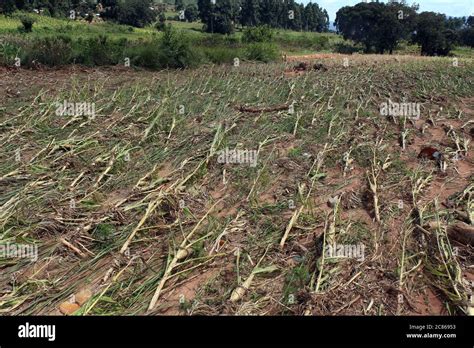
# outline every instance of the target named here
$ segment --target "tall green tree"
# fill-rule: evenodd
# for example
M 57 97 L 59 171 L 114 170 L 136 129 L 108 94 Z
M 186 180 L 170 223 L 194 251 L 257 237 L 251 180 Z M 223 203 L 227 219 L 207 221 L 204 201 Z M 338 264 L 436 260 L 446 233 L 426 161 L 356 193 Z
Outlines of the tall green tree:
M 229 34 L 233 32 L 234 30 L 236 11 L 236 3 L 231 0 L 216 0 L 214 5 L 211 0 L 198 0 L 198 5 L 199 17 L 204 24 L 204 31 L 212 33 Z
M 281 2 L 276 0 L 261 0 L 259 9 L 260 11 L 259 17 L 262 24 L 268 25 L 272 27 L 278 27 L 279 25 L 278 18 L 278 14 L 280 10 L 279 8 Z
M 465 19 L 465 23 L 464 28 L 461 30 L 460 35 L 460 41 L 462 45 L 465 45 L 470 47 L 474 47 L 474 16 L 469 16 L 469 17 Z
M 417 21 L 416 32 L 414 36 L 414 42 L 415 42 L 421 45 L 421 51 L 422 55 L 448 55 L 452 48 L 456 39 L 455 32 L 451 29 L 447 28 L 447 23 L 446 16 L 442 14 L 431 12 L 423 12 L 418 15 Z
M 137 27 L 143 27 L 148 24 L 152 22 L 156 19 L 156 13 L 150 8 L 152 4 L 150 0 L 124 0 L 118 3 L 117 14 L 117 20 L 120 24 L 124 24 Z
M 209 22 L 213 9 L 213 5 L 210 0 L 198 0 L 197 5 L 198 3 L 198 9 L 199 17 L 202 23 L 206 24 Z
M 259 0 L 243 0 L 242 4 L 241 5 L 241 23 L 246 26 L 256 26 L 260 24 L 260 9 Z
M 391 53 L 401 39 L 409 38 L 410 35 L 414 28 L 416 15 L 416 7 L 410 7 L 403 3 L 383 3 L 376 2 L 372 3 L 360 3 L 354 6 L 347 6 L 342 8 L 337 12 L 335 24 L 338 32 L 342 34 L 345 39 L 349 39 L 364 45 L 366 52 L 375 52 L 383 54 L 386 50 Z
M 193 22 L 197 20 L 199 14 L 197 6 L 194 4 L 190 4 L 186 6 L 185 11 L 185 19 L 189 22 Z
M 234 32 L 233 10 L 232 1 L 230 0 L 216 0 L 215 12 L 213 10 L 213 32 L 223 34 L 230 34 Z
M 468 46 L 472 48 L 474 48 L 474 27 L 469 27 L 464 29 L 463 29 L 460 34 L 460 40 L 462 45 Z

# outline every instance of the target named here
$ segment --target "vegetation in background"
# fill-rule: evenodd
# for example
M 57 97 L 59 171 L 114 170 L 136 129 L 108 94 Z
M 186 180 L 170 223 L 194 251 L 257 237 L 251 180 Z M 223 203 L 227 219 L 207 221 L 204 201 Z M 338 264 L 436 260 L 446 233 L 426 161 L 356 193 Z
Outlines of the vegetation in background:
M 448 55 L 456 43 L 472 47 L 473 35 L 472 27 L 473 17 L 453 18 L 448 18 L 444 15 L 432 12 L 423 12 L 417 15 L 418 5 L 409 6 L 404 2 L 385 3 L 373 2 L 371 3 L 360 3 L 354 6 L 345 6 L 337 12 L 335 24 L 338 31 L 346 39 L 352 40 L 356 43 L 363 45 L 366 53 L 374 52 L 382 54 L 387 51 L 391 54 L 402 40 L 409 40 L 421 46 L 421 55 Z
M 189 22 L 193 22 L 197 20 L 199 15 L 198 9 L 196 5 L 192 4 L 189 4 L 185 9 L 185 19 Z
M 272 43 L 266 42 L 256 42 L 258 43 L 253 43 L 247 46 L 246 51 L 246 59 L 264 62 L 276 61 L 279 57 L 279 53 L 276 45 Z
M 446 27 L 446 16 L 432 12 L 424 12 L 418 15 L 417 22 L 416 33 L 414 36 L 414 41 L 421 45 L 421 54 L 430 56 L 437 55 L 448 55 L 454 45 L 456 39 L 454 31 Z
M 116 17 L 112 18 L 117 20 L 120 24 L 129 25 L 141 28 L 148 24 L 152 23 L 155 19 L 156 15 L 155 11 L 151 10 L 152 0 L 124 0 L 119 2 L 118 3 L 118 7 Z
M 191 49 L 188 39 L 184 36 L 182 32 L 179 32 L 173 29 L 171 25 L 167 25 L 164 30 L 159 46 L 158 55 L 159 66 L 163 68 L 186 68 L 197 64 L 197 58 Z
M 400 40 L 408 38 L 414 28 L 417 7 L 410 7 L 403 4 L 395 3 L 386 3 L 373 2 L 371 3 L 360 3 L 354 6 L 347 6 L 342 8 L 337 12 L 335 24 L 338 30 L 342 34 L 344 38 L 352 40 L 363 45 L 366 53 L 374 52 L 382 54 L 387 51 L 392 53 Z
M 234 0 L 218 0 L 215 5 L 208 0 L 190 1 L 177 2 L 175 7 L 155 3 L 150 0 L 103 0 L 100 7 L 93 1 L 69 0 L 65 1 L 45 0 L 40 3 L 32 0 L 1 3 L 5 13 L 8 6 L 9 16 L 0 16 L 0 32 L 2 43 L 0 57 L 1 63 L 11 65 L 16 57 L 21 58 L 22 66 L 43 65 L 53 66 L 73 63 L 91 65 L 123 64 L 125 59 L 129 58 L 133 66 L 157 69 L 173 65 L 165 58 L 177 52 L 168 49 L 159 58 L 159 48 L 167 24 L 172 24 L 189 45 L 193 64 L 187 58 L 175 64 L 180 67 L 209 63 L 232 63 L 234 58 L 264 61 L 278 60 L 282 54 L 304 54 L 318 52 L 337 52 L 345 54 L 360 52 L 390 52 L 414 54 L 428 54 L 445 55 L 452 51 L 456 56 L 465 57 L 473 55 L 467 46 L 474 46 L 473 18 L 448 18 L 436 15 L 437 20 L 424 20 L 425 14 L 416 15 L 416 7 L 409 7 L 404 4 L 363 3 L 352 7 L 344 7 L 339 11 L 336 23 L 345 40 L 341 36 L 331 33 L 315 33 L 310 31 L 327 31 L 327 14 L 316 4 L 299 5 L 291 1 L 284 4 L 273 0 L 244 0 L 240 11 Z M 178 8 L 184 12 L 184 17 L 171 11 Z M 293 12 L 293 18 L 288 23 L 288 9 Z M 195 21 L 199 18 L 204 24 L 203 28 Z M 74 9 L 74 18 L 70 17 L 70 8 Z M 412 35 L 417 27 L 417 21 L 419 29 L 416 35 Z M 70 48 L 67 52 L 55 51 Z M 11 13 L 16 9 L 23 11 Z M 41 49 L 45 52 L 33 52 Z M 399 20 L 400 10 L 403 14 Z M 299 32 L 288 29 L 303 30 Z
M 242 38 L 242 42 L 248 43 L 249 42 L 269 42 L 273 41 L 274 36 L 274 32 L 273 31 L 268 25 L 262 25 L 264 26 L 251 27 L 245 28 L 243 32 Z
M 205 26 L 205 31 L 213 33 L 229 34 L 233 31 L 234 23 L 238 23 L 243 26 L 252 26 L 267 25 L 274 28 L 281 28 L 295 30 L 315 31 L 320 32 L 327 31 L 329 26 L 329 19 L 326 11 L 322 9 L 316 4 L 311 2 L 305 5 L 296 3 L 294 0 L 283 1 L 277 0 L 243 0 L 240 2 L 228 0 L 216 0 L 215 6 L 210 0 L 198 0 L 199 18 Z

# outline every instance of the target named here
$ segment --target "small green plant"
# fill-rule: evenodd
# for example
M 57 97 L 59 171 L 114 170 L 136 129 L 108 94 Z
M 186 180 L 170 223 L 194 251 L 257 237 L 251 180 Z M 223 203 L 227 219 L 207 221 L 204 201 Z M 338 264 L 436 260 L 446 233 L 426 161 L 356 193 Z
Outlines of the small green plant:
M 288 156 L 291 158 L 295 159 L 302 155 L 302 149 L 300 148 L 293 148 L 288 151 Z
M 97 225 L 93 233 L 94 238 L 95 238 L 101 243 L 106 243 L 110 241 L 114 232 L 115 232 L 115 227 L 110 224 L 102 223 Z
M 294 268 L 286 275 L 284 288 L 283 291 L 283 295 L 286 302 L 292 305 L 296 300 L 297 293 L 302 289 L 309 284 L 311 277 L 309 270 L 306 265 L 302 263 Z

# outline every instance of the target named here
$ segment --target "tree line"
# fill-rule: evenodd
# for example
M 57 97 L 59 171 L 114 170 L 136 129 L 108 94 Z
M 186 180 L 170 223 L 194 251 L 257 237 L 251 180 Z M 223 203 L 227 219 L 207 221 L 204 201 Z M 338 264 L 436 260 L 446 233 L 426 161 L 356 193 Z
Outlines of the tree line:
M 103 0 L 99 1 L 95 0 L 1 0 L 0 9 L 0 13 L 11 13 L 16 10 L 29 11 L 39 10 L 44 15 L 48 15 L 54 17 L 81 18 L 92 20 L 98 13 L 102 19 L 115 21 L 121 24 L 129 25 L 137 27 L 142 27 L 155 21 L 159 11 L 154 9 L 152 0 Z
M 320 8 L 318 4 L 310 2 L 305 5 L 297 3 L 293 0 L 198 0 L 198 7 L 199 17 L 204 25 L 204 30 L 208 32 L 214 32 L 226 34 L 231 33 L 237 25 L 252 27 L 262 25 L 267 25 L 274 28 L 281 28 L 302 31 L 308 31 L 321 32 L 328 31 L 329 23 L 329 18 L 326 10 Z
M 378 53 L 382 54 L 386 52 L 392 53 L 398 43 L 403 39 L 420 45 L 422 55 L 448 55 L 454 45 L 459 44 L 474 47 L 474 17 L 449 18 L 443 14 L 428 12 L 417 13 L 418 5 L 408 6 L 405 1 L 384 3 L 377 2 L 365 3 L 360 3 L 353 6 L 345 6 L 337 11 L 335 23 L 338 33 L 342 34 L 345 39 L 349 39 L 363 46 L 366 53 Z
M 0 6 L 0 11 L 7 14 L 16 11 L 14 10 L 32 11 L 36 9 L 42 11 L 42 14 L 57 17 L 64 17 L 69 15 L 72 10 L 76 12 L 86 14 L 95 11 L 97 5 L 97 1 L 91 0 L 2 0 Z

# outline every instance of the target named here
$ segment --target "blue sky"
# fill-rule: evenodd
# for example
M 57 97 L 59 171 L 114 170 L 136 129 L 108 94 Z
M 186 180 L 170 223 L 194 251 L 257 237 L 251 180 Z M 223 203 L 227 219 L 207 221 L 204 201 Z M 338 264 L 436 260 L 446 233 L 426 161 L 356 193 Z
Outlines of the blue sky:
M 408 5 L 414 2 L 420 5 L 419 11 L 430 11 L 443 13 L 449 16 L 458 16 L 456 17 L 474 15 L 474 0 L 421 0 L 415 1 L 411 0 L 407 0 Z M 316 2 L 320 6 L 328 11 L 331 23 L 335 20 L 335 15 L 338 9 L 344 6 L 352 6 L 362 1 L 360 0 L 312 0 L 312 2 Z M 304 3 L 307 3 L 311 0 L 299 0 Z M 378 0 L 382 2 L 388 2 L 386 1 Z

